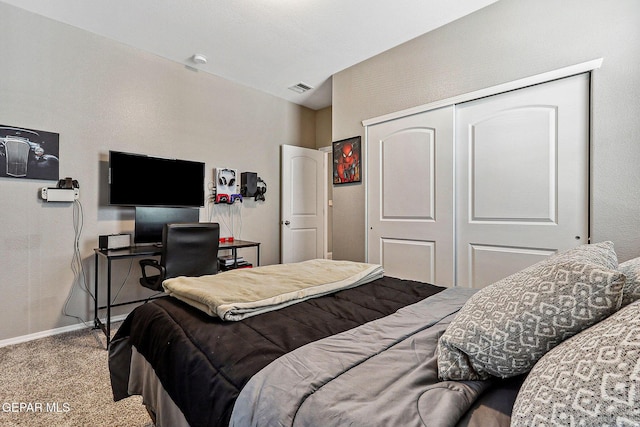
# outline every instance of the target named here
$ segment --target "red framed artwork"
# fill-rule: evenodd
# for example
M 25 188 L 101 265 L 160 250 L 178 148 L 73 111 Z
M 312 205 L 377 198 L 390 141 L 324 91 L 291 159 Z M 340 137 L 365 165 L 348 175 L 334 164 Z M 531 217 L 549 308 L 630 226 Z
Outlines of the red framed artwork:
M 333 185 L 361 182 L 362 159 L 361 156 L 361 137 L 357 136 L 333 142 Z

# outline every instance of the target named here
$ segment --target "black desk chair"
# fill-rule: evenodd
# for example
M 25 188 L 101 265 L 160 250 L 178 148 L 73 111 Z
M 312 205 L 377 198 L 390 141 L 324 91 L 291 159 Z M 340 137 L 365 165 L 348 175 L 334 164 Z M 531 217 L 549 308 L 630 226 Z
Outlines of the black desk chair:
M 160 261 L 156 259 L 144 259 L 139 261 L 142 270 L 141 285 L 156 291 L 163 291 L 162 282 L 166 279 L 181 276 L 198 276 L 218 273 L 218 269 L 219 223 L 177 223 L 165 225 L 163 231 L 162 251 Z M 146 268 L 153 268 L 157 274 L 147 275 Z

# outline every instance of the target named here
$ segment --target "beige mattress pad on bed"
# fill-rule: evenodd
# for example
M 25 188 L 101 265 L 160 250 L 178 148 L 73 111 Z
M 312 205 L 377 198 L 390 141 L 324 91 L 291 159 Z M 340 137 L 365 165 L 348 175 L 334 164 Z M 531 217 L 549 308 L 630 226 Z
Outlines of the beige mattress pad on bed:
M 347 261 L 316 259 L 297 263 L 271 265 L 253 268 L 232 270 L 213 275 L 194 277 L 180 277 L 164 280 L 163 285 L 166 293 L 191 305 L 212 316 L 217 316 L 224 320 L 235 321 L 269 311 L 275 310 L 308 299 L 367 283 L 383 276 L 383 270 L 380 265 Z

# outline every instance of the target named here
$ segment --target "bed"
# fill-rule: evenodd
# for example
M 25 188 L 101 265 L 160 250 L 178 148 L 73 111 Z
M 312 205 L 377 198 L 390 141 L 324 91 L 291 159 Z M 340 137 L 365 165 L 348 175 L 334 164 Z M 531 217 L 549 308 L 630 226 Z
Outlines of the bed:
M 318 295 L 237 321 L 226 321 L 175 297 L 165 297 L 135 308 L 119 329 L 109 349 L 109 364 L 114 400 L 140 394 L 158 426 L 386 425 L 475 426 L 535 425 L 564 417 L 602 421 L 607 416 L 620 425 L 640 425 L 640 414 L 634 392 L 640 389 L 640 312 L 638 274 L 640 262 L 633 260 L 619 266 L 611 243 L 582 247 L 553 257 L 482 290 L 448 288 L 384 276 L 355 286 Z M 586 407 L 589 399 L 582 400 L 584 408 L 568 401 L 567 393 L 575 393 L 599 375 L 611 382 L 611 368 L 617 379 L 604 411 Z M 611 348 L 612 342 L 619 359 L 613 368 L 602 361 L 600 346 Z M 590 356 L 598 361 L 588 375 L 568 369 L 589 365 Z M 534 299 L 543 312 L 534 326 L 531 307 Z M 615 339 L 610 331 L 622 331 L 638 341 Z M 554 382 L 559 376 L 565 380 L 560 388 Z

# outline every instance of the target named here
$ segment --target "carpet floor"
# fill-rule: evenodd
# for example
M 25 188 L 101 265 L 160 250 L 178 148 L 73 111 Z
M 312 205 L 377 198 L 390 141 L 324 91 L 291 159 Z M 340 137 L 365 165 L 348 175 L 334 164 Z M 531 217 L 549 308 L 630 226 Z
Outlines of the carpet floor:
M 153 427 L 152 423 L 139 397 L 130 397 L 118 402 L 113 402 L 108 369 L 108 354 L 105 348 L 105 337 L 100 330 L 85 329 L 0 348 L 0 426 L 64 426 L 75 427 L 92 426 Z

